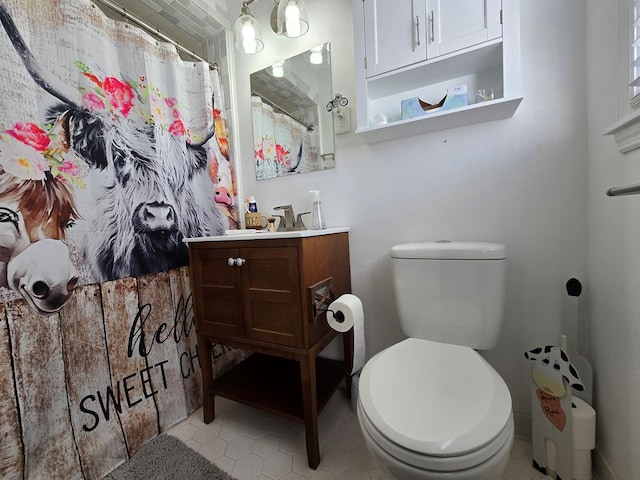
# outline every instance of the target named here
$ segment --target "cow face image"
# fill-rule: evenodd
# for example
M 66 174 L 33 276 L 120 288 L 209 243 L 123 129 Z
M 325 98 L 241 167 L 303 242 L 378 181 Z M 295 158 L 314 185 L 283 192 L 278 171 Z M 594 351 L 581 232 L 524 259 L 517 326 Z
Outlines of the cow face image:
M 188 264 L 187 246 L 182 241 L 184 237 L 217 235 L 223 232 L 222 216 L 216 207 L 212 184 L 207 173 L 207 153 L 203 145 L 187 143 L 184 138 L 154 124 L 142 123 L 126 118 L 103 120 L 93 112 L 63 110 L 66 106 L 60 105 L 49 110 L 51 120 L 69 114 L 70 146 L 90 167 L 87 195 L 92 199 L 93 205 L 84 216 L 91 234 L 83 244 L 84 257 L 100 281 L 163 271 Z
M 584 387 L 574 366 L 570 363 L 567 355 L 560 347 L 554 346 L 537 347 L 529 351 L 525 352 L 525 358 L 535 362 L 532 371 L 532 376 L 535 383 L 545 392 L 555 397 L 564 397 L 567 392 L 565 382 L 569 384 L 575 390 L 582 391 Z
M 10 288 L 18 292 L 34 310 L 44 315 L 50 315 L 60 310 L 69 299 L 79 280 L 65 241 L 67 231 L 79 217 L 73 196 L 69 187 L 46 174 L 42 180 L 20 179 L 8 173 L 2 173 L 0 177 L 0 286 Z M 4 160 L 5 151 L 0 151 L 0 159 Z

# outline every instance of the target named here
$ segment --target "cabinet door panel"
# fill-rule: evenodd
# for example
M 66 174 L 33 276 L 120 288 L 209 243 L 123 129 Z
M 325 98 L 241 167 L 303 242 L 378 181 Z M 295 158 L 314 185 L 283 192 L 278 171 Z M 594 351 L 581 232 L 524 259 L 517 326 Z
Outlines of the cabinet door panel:
M 431 58 L 482 43 L 501 36 L 502 32 L 500 21 L 501 0 L 427 0 L 427 16 L 429 25 L 427 55 Z
M 364 0 L 365 44 L 367 63 L 367 76 L 369 77 L 409 65 L 426 59 L 426 43 L 425 0 L 404 1 L 374 0 Z
M 229 266 L 228 258 L 238 258 L 238 252 L 234 249 L 199 249 L 198 253 L 201 269 L 200 291 L 196 299 L 200 303 L 202 314 L 198 321 L 198 327 L 202 334 L 211 333 L 234 336 L 244 336 L 244 322 L 242 310 L 239 266 Z
M 273 248 L 252 248 L 240 249 L 240 256 L 246 259 L 246 263 L 240 268 L 243 285 L 243 299 L 246 333 L 247 338 L 292 346 L 302 346 L 303 339 L 298 259 L 297 247 L 275 247 Z

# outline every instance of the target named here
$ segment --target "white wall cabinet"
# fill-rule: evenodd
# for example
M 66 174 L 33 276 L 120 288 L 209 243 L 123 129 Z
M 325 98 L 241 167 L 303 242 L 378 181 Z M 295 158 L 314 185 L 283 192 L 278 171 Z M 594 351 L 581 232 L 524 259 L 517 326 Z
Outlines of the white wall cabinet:
M 364 0 L 365 45 L 367 62 L 367 77 L 371 77 L 406 66 L 491 40 L 502 36 L 501 19 L 501 0 L 413 0 L 409 2 L 391 2 L 387 0 Z
M 357 132 L 370 142 L 379 141 L 503 118 L 512 116 L 521 100 L 520 85 L 519 0 L 508 0 L 503 7 L 501 0 L 417 0 L 397 2 L 386 0 L 353 0 L 356 54 Z M 454 109 L 430 112 L 417 117 L 401 119 L 401 100 L 417 97 L 428 103 L 437 103 L 449 90 L 462 85 L 467 86 L 467 105 Z M 476 93 L 479 89 L 493 94 L 493 100 L 476 103 Z
M 502 36 L 501 15 L 501 0 L 427 0 L 427 58 L 432 58 L 479 44 Z
M 422 61 L 427 59 L 426 28 L 426 0 L 399 1 L 377 0 L 361 0 L 364 12 L 367 78 Z

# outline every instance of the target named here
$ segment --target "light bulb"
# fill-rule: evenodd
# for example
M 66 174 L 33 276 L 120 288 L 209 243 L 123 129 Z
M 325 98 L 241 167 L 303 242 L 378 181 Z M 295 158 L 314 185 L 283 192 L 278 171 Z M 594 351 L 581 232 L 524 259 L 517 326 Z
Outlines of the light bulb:
M 272 75 L 275 77 L 284 77 L 284 63 L 285 62 L 281 61 L 272 65 Z
M 287 36 L 292 37 L 296 37 L 301 35 L 300 16 L 300 8 L 294 3 L 292 2 L 287 5 L 285 12 L 285 20 Z
M 322 47 L 317 47 L 312 49 L 311 50 L 309 60 L 311 64 L 316 64 L 316 65 L 324 63 L 323 62 Z
M 256 39 L 256 33 L 254 28 L 251 22 L 247 21 L 243 23 L 241 33 L 242 31 L 242 43 L 244 51 L 249 54 L 256 53 L 258 45 Z
M 250 54 L 256 53 L 257 49 L 257 41 L 253 38 L 244 38 L 242 44 L 243 44 L 243 48 L 245 53 Z

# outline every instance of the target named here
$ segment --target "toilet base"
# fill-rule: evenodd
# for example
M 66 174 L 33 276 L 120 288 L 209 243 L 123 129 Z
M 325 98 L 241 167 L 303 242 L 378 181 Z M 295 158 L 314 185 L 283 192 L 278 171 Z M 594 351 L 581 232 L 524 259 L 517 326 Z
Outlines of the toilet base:
M 398 480 L 494 480 L 499 479 L 506 468 L 514 439 L 514 434 L 509 435 L 509 439 L 498 451 L 494 456 L 481 464 L 469 469 L 451 472 L 439 472 L 419 469 L 411 465 L 405 463 L 390 455 L 377 444 L 362 425 L 359 420 L 361 431 L 368 449 L 372 454 L 380 467 L 390 476 Z M 513 420 L 510 426 L 513 430 Z

